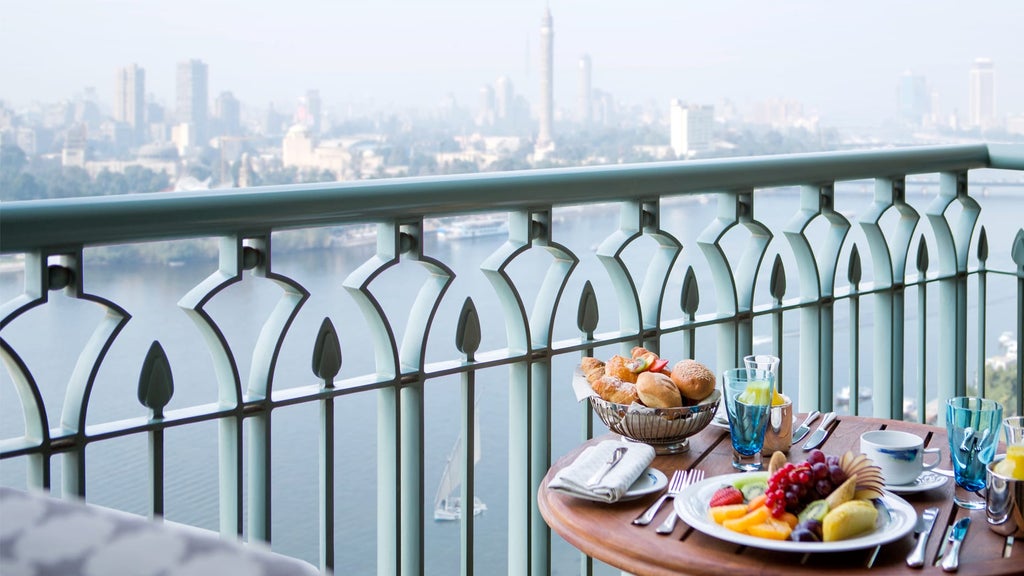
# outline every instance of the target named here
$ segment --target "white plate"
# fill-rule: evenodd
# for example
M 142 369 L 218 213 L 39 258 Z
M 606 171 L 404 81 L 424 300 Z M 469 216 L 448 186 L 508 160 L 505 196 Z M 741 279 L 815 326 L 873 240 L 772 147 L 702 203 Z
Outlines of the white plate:
M 618 501 L 632 500 L 651 493 L 656 492 L 666 487 L 668 483 L 667 477 L 660 470 L 652 468 L 647 468 L 621 497 Z
M 942 486 L 948 481 L 948 477 L 936 473 L 931 471 L 924 471 L 914 482 L 900 485 L 886 485 L 885 489 L 898 494 L 905 494 L 921 492 Z
M 917 517 L 915 509 L 899 496 L 886 492 L 883 499 L 887 507 L 879 505 L 879 513 L 875 530 L 855 538 L 832 542 L 802 542 L 773 540 L 743 534 L 729 530 L 711 520 L 708 515 L 708 503 L 713 493 L 720 487 L 738 479 L 743 474 L 729 474 L 709 478 L 688 487 L 673 500 L 676 513 L 689 525 L 702 533 L 733 543 L 771 550 L 808 553 L 813 552 L 834 552 L 863 549 L 897 540 L 911 531 L 915 525 Z

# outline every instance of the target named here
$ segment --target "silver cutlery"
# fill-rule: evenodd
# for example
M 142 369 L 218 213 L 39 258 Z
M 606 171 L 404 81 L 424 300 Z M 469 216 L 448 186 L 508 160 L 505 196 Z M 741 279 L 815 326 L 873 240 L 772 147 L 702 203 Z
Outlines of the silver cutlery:
M 963 517 L 954 525 L 948 538 L 951 545 L 941 564 L 943 571 L 950 572 L 954 572 L 958 570 L 960 548 L 970 525 L 970 517 Z
M 673 474 L 670 481 L 668 490 L 661 496 L 644 512 L 631 522 L 635 525 L 646 526 L 651 522 L 667 499 L 672 498 L 682 490 L 684 484 L 686 472 L 682 470 L 676 470 Z
M 621 461 L 628 448 L 624 446 L 617 447 L 603 466 L 595 472 L 587 482 L 587 486 L 590 487 L 597 485 L 604 477 L 611 470 Z
M 909 567 L 916 568 L 923 567 L 924 563 L 926 549 L 926 545 L 938 513 L 938 508 L 933 507 L 925 510 L 923 514 L 918 519 L 914 531 L 917 536 L 917 541 L 911 553 L 907 557 L 906 562 Z
M 810 450 L 818 447 L 823 443 L 828 432 L 828 427 L 836 417 L 836 412 L 828 412 L 825 415 L 821 423 L 811 435 L 807 442 L 803 446 L 803 450 Z
M 817 419 L 820 414 L 818 410 L 812 410 L 807 416 L 797 429 L 793 431 L 792 444 L 795 444 L 802 440 L 810 430 L 810 425 Z
M 656 528 L 657 534 L 666 535 L 673 533 L 678 516 L 674 507 L 661 525 Z M 686 476 L 681 485 L 674 495 L 677 495 L 682 489 L 704 479 L 704 470 L 692 469 Z

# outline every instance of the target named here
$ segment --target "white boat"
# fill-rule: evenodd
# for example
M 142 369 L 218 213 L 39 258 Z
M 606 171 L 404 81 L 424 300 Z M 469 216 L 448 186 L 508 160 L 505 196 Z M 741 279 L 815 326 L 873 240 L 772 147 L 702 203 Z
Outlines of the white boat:
M 508 230 L 508 223 L 506 218 L 500 217 L 490 217 L 478 218 L 470 217 L 462 219 L 455 220 L 437 230 L 438 236 L 447 239 L 471 238 L 507 234 Z
M 461 446 L 462 438 L 460 434 L 449 454 L 435 497 L 435 504 L 434 517 L 435 521 L 456 521 L 462 518 L 461 484 L 462 472 L 462 451 Z M 478 425 L 474 425 L 474 464 L 480 461 L 481 456 Z M 474 496 L 473 509 L 474 516 L 479 515 L 487 509 L 486 504 L 477 497 Z

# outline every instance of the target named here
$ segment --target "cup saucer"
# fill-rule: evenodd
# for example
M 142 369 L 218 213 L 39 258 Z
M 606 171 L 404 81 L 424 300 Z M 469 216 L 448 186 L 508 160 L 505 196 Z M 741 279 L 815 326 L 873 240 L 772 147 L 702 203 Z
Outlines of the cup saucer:
M 943 485 L 948 481 L 949 477 L 930 471 L 923 471 L 913 482 L 899 485 L 885 485 L 884 488 L 889 491 L 898 494 L 905 494 L 921 492 L 936 488 Z

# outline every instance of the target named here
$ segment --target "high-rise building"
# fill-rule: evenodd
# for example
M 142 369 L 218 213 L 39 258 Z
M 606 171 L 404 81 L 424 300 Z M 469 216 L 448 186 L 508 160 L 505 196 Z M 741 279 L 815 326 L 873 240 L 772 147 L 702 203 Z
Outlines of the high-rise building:
M 710 148 L 713 134 L 714 112 L 713 106 L 684 104 L 679 100 L 675 99 L 670 102 L 670 144 L 677 157 L 686 158 L 693 152 L 703 151 Z
M 553 44 L 554 36 L 552 18 L 549 8 L 545 8 L 545 12 L 541 24 L 541 46 L 540 81 L 541 97 L 539 131 L 537 141 L 537 148 L 546 148 L 552 144 L 553 101 Z
M 146 103 L 145 98 L 145 71 L 135 63 L 117 70 L 114 116 L 115 120 L 130 126 L 135 145 L 141 145 L 145 140 L 146 129 L 145 122 Z
M 205 143 L 208 114 L 208 66 L 200 60 L 193 59 L 178 64 L 177 75 L 177 99 L 176 120 L 178 124 L 189 124 L 190 145 Z
M 925 77 L 908 71 L 900 77 L 898 95 L 898 106 L 900 118 L 913 125 L 921 125 L 930 114 L 930 95 Z
M 313 134 L 318 136 L 321 132 L 322 101 L 318 90 L 312 89 L 307 91 L 306 96 L 306 105 L 309 118 L 309 125 Z
M 237 136 L 241 134 L 240 103 L 238 99 L 234 97 L 231 91 L 225 91 L 218 96 L 215 102 L 214 112 L 219 122 L 221 134 L 227 136 Z
M 582 124 L 587 125 L 591 123 L 593 113 L 592 96 L 592 65 L 590 55 L 583 55 L 579 61 L 578 111 L 579 119 Z
M 511 81 L 505 76 L 501 76 L 496 80 L 495 87 L 495 107 L 496 115 L 499 120 L 506 120 L 510 118 L 512 109 L 514 104 L 514 90 Z
M 479 91 L 479 108 L 476 123 L 480 126 L 494 126 L 496 114 L 495 111 L 495 96 L 494 89 L 489 85 L 483 85 Z
M 970 69 L 969 100 L 969 125 L 983 128 L 990 127 L 995 123 L 996 115 L 994 65 L 990 58 L 977 58 Z

